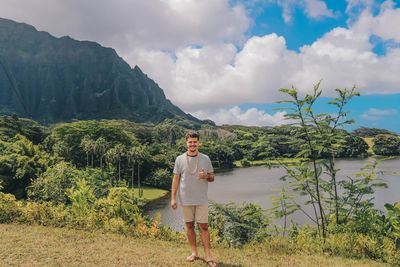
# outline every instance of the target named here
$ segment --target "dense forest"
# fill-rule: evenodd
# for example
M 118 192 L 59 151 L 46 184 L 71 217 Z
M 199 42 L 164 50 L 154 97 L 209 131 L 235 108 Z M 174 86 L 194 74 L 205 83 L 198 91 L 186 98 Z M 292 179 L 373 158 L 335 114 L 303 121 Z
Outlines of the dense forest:
M 4 191 L 15 195 L 19 198 L 39 198 L 48 199 L 34 190 L 44 190 L 49 178 L 57 180 L 54 174 L 56 168 L 64 168 L 72 173 L 84 172 L 85 175 L 101 177 L 109 185 L 125 184 L 131 186 L 140 183 L 162 188 L 169 189 L 171 173 L 175 157 L 185 151 L 184 135 L 187 129 L 170 120 L 157 124 L 143 124 L 122 120 L 78 121 L 47 126 L 42 125 L 32 120 L 3 115 L 0 119 L 0 180 Z M 249 166 L 254 161 L 266 161 L 275 159 L 294 158 L 299 151 L 299 147 L 295 145 L 297 127 L 287 125 L 274 127 L 253 127 L 225 125 L 220 127 L 204 125 L 197 129 L 201 136 L 201 151 L 209 155 L 216 169 L 232 168 L 237 161 Z M 343 158 L 368 156 L 368 144 L 358 135 L 341 130 L 336 131 L 343 137 L 343 145 L 337 150 L 336 157 Z M 377 155 L 400 155 L 400 139 L 397 135 L 377 134 L 374 138 L 373 152 Z M 72 185 L 65 181 L 66 189 Z

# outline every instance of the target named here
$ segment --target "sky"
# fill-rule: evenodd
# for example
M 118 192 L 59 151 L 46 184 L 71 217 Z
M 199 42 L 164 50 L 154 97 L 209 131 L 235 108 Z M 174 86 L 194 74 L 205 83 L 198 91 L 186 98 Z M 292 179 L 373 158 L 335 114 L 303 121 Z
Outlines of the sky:
M 350 102 L 347 110 L 356 122 L 349 130 L 360 126 L 382 128 L 400 133 L 400 0 L 180 0 L 0 0 L 0 17 L 30 24 L 57 37 L 68 36 L 78 40 L 90 40 L 112 48 L 133 67 L 137 65 L 164 90 L 166 97 L 183 110 L 201 119 L 210 119 L 219 124 L 233 124 L 271 126 L 283 124 L 285 111 L 275 109 L 279 100 L 286 98 L 278 89 L 296 87 L 301 94 L 312 93 L 313 85 L 321 81 L 323 96 L 316 112 L 336 113 L 327 103 L 331 97 L 335 97 L 335 88 L 356 88 L 361 95 Z

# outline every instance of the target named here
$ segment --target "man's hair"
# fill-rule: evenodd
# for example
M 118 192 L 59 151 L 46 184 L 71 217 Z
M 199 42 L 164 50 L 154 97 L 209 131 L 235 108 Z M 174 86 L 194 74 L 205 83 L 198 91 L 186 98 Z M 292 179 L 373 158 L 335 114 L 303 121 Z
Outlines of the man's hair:
M 197 138 L 199 141 L 200 136 L 198 132 L 194 131 L 190 131 L 188 132 L 187 132 L 185 137 L 187 141 L 189 138 Z

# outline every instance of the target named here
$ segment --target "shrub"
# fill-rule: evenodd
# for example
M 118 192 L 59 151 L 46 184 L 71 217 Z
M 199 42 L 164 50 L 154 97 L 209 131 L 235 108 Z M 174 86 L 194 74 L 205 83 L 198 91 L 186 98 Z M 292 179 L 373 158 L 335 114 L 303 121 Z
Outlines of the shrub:
M 225 241 L 231 246 L 241 246 L 252 241 L 259 242 L 264 240 L 268 236 L 267 233 L 268 220 L 261 207 L 251 203 L 249 204 L 236 205 L 232 203 L 224 205 L 220 204 L 212 203 L 210 211 L 210 226 L 217 230 L 218 236 L 222 242 Z
M 172 179 L 172 172 L 167 169 L 157 169 L 151 176 L 146 179 L 146 183 L 155 187 L 166 189 L 168 189 L 171 187 Z

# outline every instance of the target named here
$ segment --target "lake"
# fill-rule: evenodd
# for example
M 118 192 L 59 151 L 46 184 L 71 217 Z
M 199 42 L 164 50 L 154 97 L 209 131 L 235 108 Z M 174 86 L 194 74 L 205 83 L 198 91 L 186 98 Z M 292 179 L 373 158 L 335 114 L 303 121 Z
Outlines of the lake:
M 271 196 L 276 195 L 284 184 L 287 183 L 279 179 L 287 172 L 281 167 L 273 167 L 271 168 L 260 166 L 259 167 L 241 168 L 234 169 L 231 171 L 217 174 L 214 182 L 209 184 L 208 198 L 218 203 L 227 203 L 231 202 L 240 203 L 245 202 L 250 203 L 256 203 L 266 210 L 272 207 L 272 201 Z M 377 169 L 382 172 L 381 176 L 388 184 L 388 189 L 377 189 L 374 201 L 376 207 L 383 210 L 384 203 L 393 203 L 400 200 L 400 158 L 381 161 Z M 184 226 L 180 209 L 174 210 L 170 207 L 170 194 L 166 197 L 149 204 L 149 209 L 147 213 L 152 216 L 157 212 L 161 212 L 161 223 L 169 225 L 174 229 L 178 231 L 183 231 Z M 351 175 L 359 171 L 371 159 L 355 160 L 337 160 L 336 165 L 340 170 L 338 173 L 338 179 Z M 296 212 L 293 216 L 294 221 L 300 224 L 312 223 L 302 212 Z

